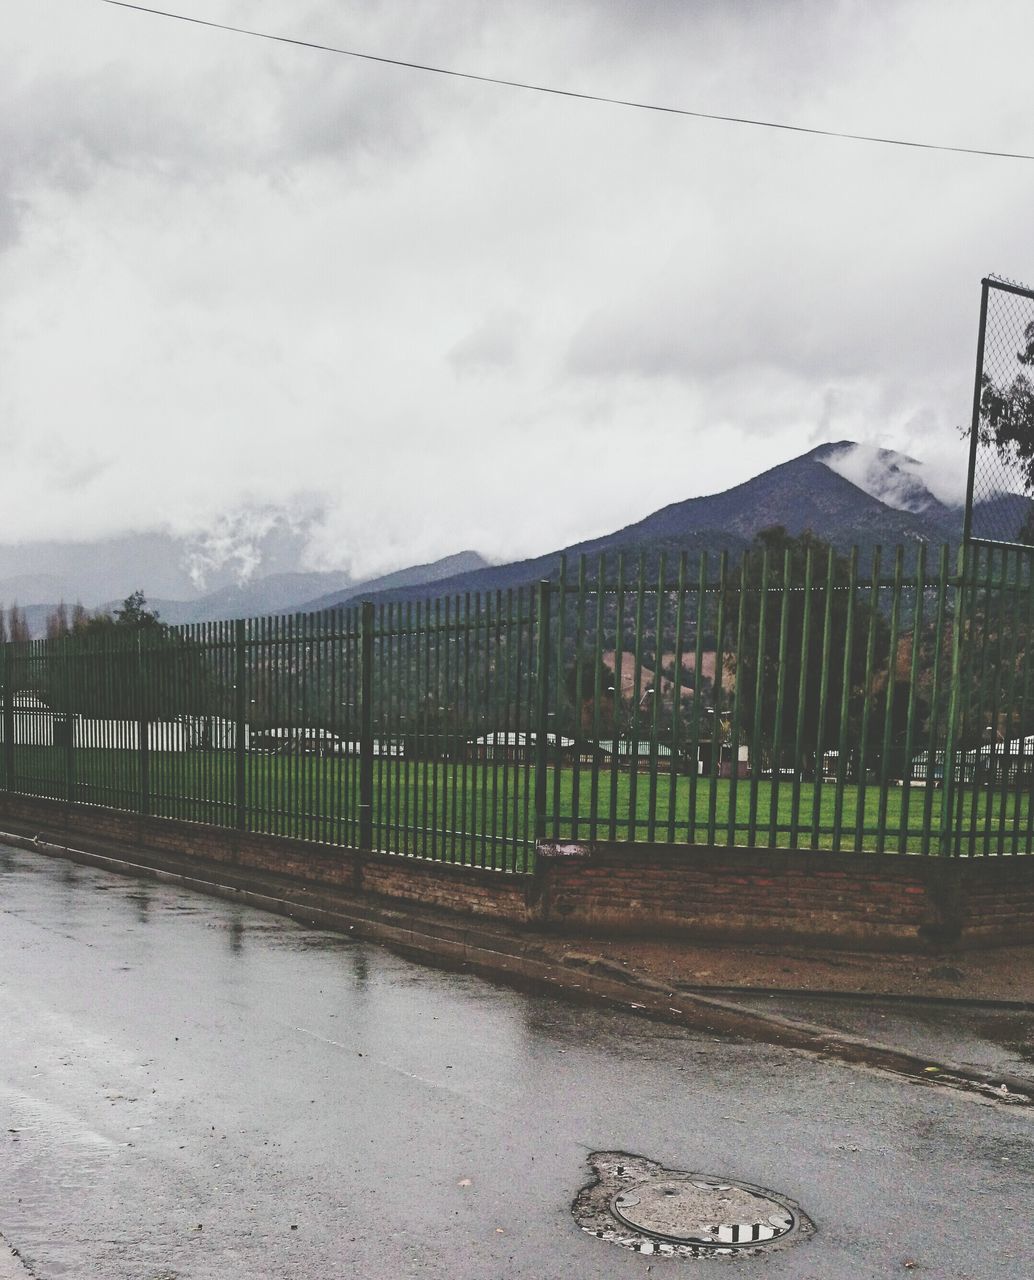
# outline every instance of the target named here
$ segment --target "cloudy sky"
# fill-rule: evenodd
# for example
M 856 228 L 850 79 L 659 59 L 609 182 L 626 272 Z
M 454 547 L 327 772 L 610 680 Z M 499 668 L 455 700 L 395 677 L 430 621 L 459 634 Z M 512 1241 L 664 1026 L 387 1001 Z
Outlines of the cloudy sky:
M 309 564 L 371 572 L 473 546 L 494 559 L 535 553 L 618 527 L 665 503 L 728 486 L 822 441 L 849 438 L 901 448 L 929 461 L 943 489 L 962 482 L 957 426 L 968 417 L 980 276 L 990 271 L 1034 280 L 1034 163 L 884 147 L 670 116 L 471 83 L 216 31 L 86 0 L 7 0 L 0 54 L 0 433 L 4 473 L 0 539 L 78 538 L 160 528 L 188 534 L 279 504 L 313 522 Z M 390 0 L 167 0 L 167 6 L 197 17 L 419 62 L 698 110 L 996 150 L 1034 152 L 1029 63 L 1034 17 L 1029 0 L 858 2 L 757 0 Z

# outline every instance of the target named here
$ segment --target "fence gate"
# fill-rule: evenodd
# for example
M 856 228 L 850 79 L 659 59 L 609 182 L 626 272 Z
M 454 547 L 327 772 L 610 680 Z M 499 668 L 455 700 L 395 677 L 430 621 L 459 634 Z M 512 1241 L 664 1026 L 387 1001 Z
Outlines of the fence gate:
M 983 280 L 973 401 L 954 661 L 950 756 L 958 761 L 946 783 L 950 796 L 951 853 L 973 855 L 1032 851 L 1031 785 L 1034 780 L 1034 736 L 1031 732 L 1032 695 L 1030 654 L 1034 637 L 1032 598 L 1034 594 L 1034 290 L 994 276 Z

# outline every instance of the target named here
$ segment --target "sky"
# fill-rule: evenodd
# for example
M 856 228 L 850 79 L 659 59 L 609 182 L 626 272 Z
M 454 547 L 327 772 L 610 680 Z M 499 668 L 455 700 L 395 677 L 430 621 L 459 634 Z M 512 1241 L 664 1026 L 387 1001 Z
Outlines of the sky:
M 473 547 L 494 560 L 537 554 L 618 528 L 667 503 L 726 488 L 824 441 L 849 439 L 902 450 L 923 460 L 939 494 L 961 494 L 981 277 L 989 272 L 1034 282 L 1034 162 L 871 145 L 585 102 L 422 73 L 199 27 L 90 0 L 7 0 L 0 56 L 0 541 L 91 539 L 136 531 L 217 532 L 227 548 L 281 511 L 307 531 L 306 566 L 369 574 Z M 962 146 L 1034 153 L 1028 74 L 1034 11 L 1026 0 L 875 0 L 519 0 L 506 4 L 458 0 L 165 0 L 183 14 L 411 61 L 683 108 Z

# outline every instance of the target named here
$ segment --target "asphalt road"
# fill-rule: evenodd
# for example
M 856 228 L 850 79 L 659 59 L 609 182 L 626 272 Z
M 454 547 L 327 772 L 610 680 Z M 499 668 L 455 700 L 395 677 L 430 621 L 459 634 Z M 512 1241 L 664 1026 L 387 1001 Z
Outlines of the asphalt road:
M 828 1027 L 927 1057 L 933 1062 L 950 1061 L 985 1071 L 993 1078 L 995 1072 L 1011 1073 L 1026 1080 L 1034 1079 L 1034 1009 L 981 1008 L 979 1004 L 929 1004 L 913 1001 L 882 1001 L 802 995 L 763 995 L 739 993 L 728 997 L 751 1011 L 779 1014 Z
M 498 988 L 475 977 L 423 968 L 378 948 L 170 887 L 133 881 L 27 852 L 0 849 L 0 1232 L 39 1280 L 326 1277 L 578 1280 L 714 1271 L 798 1280 L 857 1280 L 909 1275 L 957 1280 L 1028 1280 L 1033 1273 L 1028 1216 L 1034 1185 L 1032 1113 L 788 1051 L 707 1037 L 622 1014 Z M 594 1149 L 627 1149 L 663 1163 L 766 1185 L 800 1202 L 818 1225 L 815 1239 L 769 1258 L 686 1262 L 635 1255 L 579 1232 L 568 1211 Z

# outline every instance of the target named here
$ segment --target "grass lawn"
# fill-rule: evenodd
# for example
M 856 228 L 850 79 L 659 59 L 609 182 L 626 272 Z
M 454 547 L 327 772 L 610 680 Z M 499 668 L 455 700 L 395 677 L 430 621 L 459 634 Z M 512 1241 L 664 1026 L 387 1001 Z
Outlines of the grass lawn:
M 922 787 L 837 785 L 779 779 L 695 780 L 682 776 L 600 772 L 594 788 L 591 767 L 548 770 L 548 837 L 814 848 L 937 852 L 943 792 Z M 376 759 L 373 798 L 374 844 L 383 850 L 511 870 L 527 870 L 534 843 L 534 780 L 530 765 L 461 764 Z M 64 748 L 15 747 L 14 791 L 232 827 L 237 824 L 235 759 L 230 751 L 150 754 L 146 801 L 142 796 L 142 765 L 136 752 L 77 748 L 71 761 Z M 358 759 L 248 754 L 244 762 L 244 828 L 345 846 L 359 844 Z M 962 852 L 989 853 L 1027 851 L 1032 847 L 1029 794 L 969 788 L 963 793 Z

